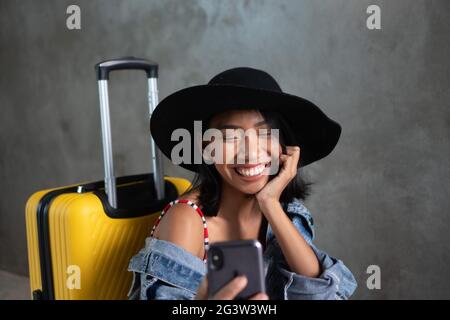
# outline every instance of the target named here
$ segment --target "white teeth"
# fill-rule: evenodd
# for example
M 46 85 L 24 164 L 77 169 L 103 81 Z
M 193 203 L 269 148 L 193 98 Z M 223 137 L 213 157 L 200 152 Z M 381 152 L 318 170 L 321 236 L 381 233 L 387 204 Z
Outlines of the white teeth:
M 264 171 L 265 165 L 266 164 L 262 164 L 255 167 L 249 168 L 251 169 L 241 168 L 236 168 L 236 171 L 238 171 L 238 173 L 244 176 L 255 176 L 260 174 Z

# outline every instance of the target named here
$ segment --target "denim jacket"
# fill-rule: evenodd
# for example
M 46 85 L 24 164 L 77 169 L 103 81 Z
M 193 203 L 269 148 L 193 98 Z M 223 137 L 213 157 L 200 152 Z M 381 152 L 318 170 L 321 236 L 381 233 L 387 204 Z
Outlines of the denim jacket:
M 284 210 L 297 229 L 312 248 L 318 259 L 321 269 L 321 274 L 316 279 L 291 272 L 269 223 L 267 229 L 266 240 L 267 246 L 263 256 L 265 270 L 266 292 L 271 300 L 279 300 L 348 299 L 357 287 L 356 281 L 350 270 L 339 260 L 316 248 L 312 241 L 314 237 L 313 219 L 309 211 L 298 198 L 287 204 L 282 203 Z M 133 281 L 128 294 L 129 299 L 154 300 L 190 300 L 194 299 L 199 286 L 207 272 L 207 267 L 203 260 L 171 242 L 154 238 L 148 237 L 143 248 L 130 261 L 128 270 L 133 272 Z

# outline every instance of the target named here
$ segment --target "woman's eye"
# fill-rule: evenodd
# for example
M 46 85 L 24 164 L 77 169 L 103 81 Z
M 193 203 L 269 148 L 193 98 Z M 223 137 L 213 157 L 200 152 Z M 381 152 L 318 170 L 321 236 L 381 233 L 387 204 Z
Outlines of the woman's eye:
M 259 137 L 266 138 L 270 138 L 271 136 L 271 135 L 270 131 L 266 132 L 259 133 Z

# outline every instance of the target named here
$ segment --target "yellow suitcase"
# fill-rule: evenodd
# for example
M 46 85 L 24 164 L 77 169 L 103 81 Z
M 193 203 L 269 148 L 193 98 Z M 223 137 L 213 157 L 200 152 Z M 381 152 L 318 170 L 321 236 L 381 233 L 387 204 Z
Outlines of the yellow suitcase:
M 96 65 L 99 86 L 105 171 L 105 181 L 77 184 L 60 188 L 39 191 L 33 194 L 26 203 L 26 223 L 31 295 L 32 299 L 126 299 L 133 275 L 127 269 L 129 260 L 142 246 L 160 212 L 168 202 L 178 197 L 190 188 L 190 181 L 181 178 L 163 177 L 160 155 L 151 139 L 154 172 L 150 174 L 127 176 L 116 178 L 114 176 L 110 129 L 107 84 L 110 70 L 137 69 L 146 71 L 149 83 L 149 95 L 150 115 L 157 103 L 156 81 L 157 75 L 157 65 L 147 60 L 132 58 L 124 58 L 101 62 Z

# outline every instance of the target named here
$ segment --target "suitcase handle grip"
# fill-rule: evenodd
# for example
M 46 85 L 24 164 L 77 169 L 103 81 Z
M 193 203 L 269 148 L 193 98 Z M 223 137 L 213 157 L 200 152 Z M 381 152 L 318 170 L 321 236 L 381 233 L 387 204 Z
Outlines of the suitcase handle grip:
M 146 72 L 148 78 L 158 78 L 158 64 L 148 60 L 132 57 L 125 57 L 123 58 L 108 60 L 100 62 L 95 65 L 97 77 L 97 80 L 109 80 L 109 72 L 116 70 L 142 70 Z
M 148 60 L 132 57 L 113 59 L 100 62 L 95 65 L 96 73 L 98 82 L 103 146 L 105 177 L 105 191 L 108 196 L 108 201 L 112 207 L 117 208 L 117 196 L 113 160 L 109 101 L 108 92 L 108 79 L 110 71 L 119 70 L 142 70 L 146 71 L 148 78 L 148 93 L 149 115 L 150 118 L 158 102 L 157 80 L 158 65 Z M 163 170 L 162 166 L 163 162 L 162 156 L 151 137 L 150 136 L 151 154 L 153 169 L 153 175 L 157 199 L 164 199 L 165 195 L 165 188 Z

